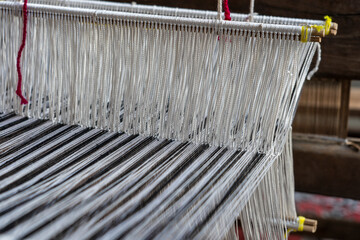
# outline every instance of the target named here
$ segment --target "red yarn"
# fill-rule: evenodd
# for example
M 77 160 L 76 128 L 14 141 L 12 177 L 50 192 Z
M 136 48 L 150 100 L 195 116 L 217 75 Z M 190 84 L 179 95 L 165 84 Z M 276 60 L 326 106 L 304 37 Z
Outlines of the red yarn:
M 21 100 L 21 104 L 27 104 L 28 102 L 24 96 L 22 94 L 22 87 L 21 89 L 22 81 L 22 77 L 20 64 L 21 56 L 23 50 L 25 46 L 27 31 L 27 4 L 28 0 L 24 0 L 23 11 L 23 29 L 22 42 L 20 48 L 18 52 L 17 59 L 17 65 L 18 81 L 16 93 L 20 98 Z
M 228 4 L 228 0 L 223 0 L 223 6 L 225 14 L 225 20 L 229 20 L 229 21 L 231 20 L 229 7 Z

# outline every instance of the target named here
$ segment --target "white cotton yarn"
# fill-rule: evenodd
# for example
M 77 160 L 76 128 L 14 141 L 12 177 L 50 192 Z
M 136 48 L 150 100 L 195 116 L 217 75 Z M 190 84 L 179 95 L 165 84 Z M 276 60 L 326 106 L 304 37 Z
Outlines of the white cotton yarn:
M 13 79 L 2 83 L 2 105 L 8 110 L 14 110 L 27 116 L 48 119 L 62 123 L 79 125 L 148 136 L 243 149 L 254 147 L 263 153 L 274 147 L 278 137 L 282 139 L 290 125 L 302 83 L 315 50 L 314 43 L 303 43 L 293 40 L 291 35 L 276 39 L 270 36 L 258 37 L 246 37 L 247 31 L 240 30 L 215 32 L 200 26 L 178 26 L 171 24 L 146 23 L 137 21 L 117 20 L 100 18 L 93 24 L 93 18 L 30 12 L 28 37 L 23 59 L 25 81 L 23 85 L 24 94 L 31 102 L 27 105 L 22 107 L 13 91 L 5 91 L 16 84 L 16 69 L 13 55 L 17 48 L 18 31 L 12 31 L 14 25 L 22 25 L 20 19 L 12 17 L 10 10 L 2 12 L 3 23 L 6 34 L 2 35 L 3 46 L 3 79 Z

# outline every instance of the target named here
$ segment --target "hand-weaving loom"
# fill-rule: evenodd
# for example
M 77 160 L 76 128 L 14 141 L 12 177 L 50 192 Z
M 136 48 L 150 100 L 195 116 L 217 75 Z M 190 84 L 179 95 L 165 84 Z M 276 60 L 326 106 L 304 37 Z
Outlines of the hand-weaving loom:
M 234 222 L 239 217 L 246 237 L 250 239 L 278 239 L 286 237 L 291 230 L 313 229 L 314 223 L 297 217 L 294 205 L 291 142 L 291 123 L 302 86 L 307 74 L 321 36 L 336 32 L 336 25 L 326 21 L 299 20 L 235 14 L 232 21 L 221 20 L 221 4 L 218 12 L 199 11 L 86 1 L 63 1 L 33 0 L 28 5 L 13 1 L 0 1 L 1 48 L 0 117 L 0 233 L 11 239 L 27 238 L 40 239 L 60 238 L 69 239 L 153 239 L 218 239 L 234 237 Z M 21 59 L 23 82 L 18 81 L 17 55 L 21 40 L 21 27 L 27 22 L 26 46 Z M 24 96 L 30 103 L 25 103 L 17 95 Z M 243 22 L 249 18 L 252 22 Z

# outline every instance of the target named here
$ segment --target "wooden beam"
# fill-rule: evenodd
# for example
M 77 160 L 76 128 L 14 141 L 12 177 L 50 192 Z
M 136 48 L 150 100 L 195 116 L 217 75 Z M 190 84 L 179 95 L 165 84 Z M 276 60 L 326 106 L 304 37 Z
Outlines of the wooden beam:
M 305 138 L 300 139 L 294 133 L 293 144 L 294 163 L 295 183 L 295 187 L 296 191 L 312 193 L 360 200 L 360 193 L 359 189 L 360 183 L 360 153 L 336 141 L 325 141 L 322 139 L 317 137 Z
M 336 77 L 342 79 L 360 79 L 360 28 L 358 23 L 360 22 L 360 2 L 356 0 L 333 1 L 321 0 L 317 1 L 309 0 L 290 1 L 288 0 L 255 0 L 255 12 L 264 15 L 305 18 L 314 19 L 322 19 L 326 15 L 332 16 L 334 21 L 339 24 L 337 36 L 328 36 L 322 40 L 322 60 L 319 71 L 316 75 L 318 77 Z M 176 1 L 154 0 L 137 0 L 136 2 L 140 4 L 145 4 L 185 8 L 212 10 L 216 10 L 217 5 L 215 0 L 186 0 Z M 249 1 L 229 1 L 229 7 L 232 12 L 245 13 L 249 13 Z M 133 2 L 133 0 L 116 0 L 114 1 Z

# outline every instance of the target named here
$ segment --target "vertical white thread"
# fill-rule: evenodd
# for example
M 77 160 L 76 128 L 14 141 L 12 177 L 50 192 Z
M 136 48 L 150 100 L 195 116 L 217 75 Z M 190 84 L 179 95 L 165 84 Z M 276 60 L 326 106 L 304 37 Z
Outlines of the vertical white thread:
M 307 76 L 307 80 L 310 80 L 317 71 L 318 71 L 321 60 L 321 47 L 320 43 L 317 43 L 315 44 L 317 48 L 316 47 L 317 51 L 317 58 L 314 68 L 309 72 Z
M 253 22 L 254 12 L 254 4 L 255 0 L 250 0 L 249 15 L 249 21 L 252 22 Z
M 222 0 L 218 0 L 217 9 L 217 18 L 218 20 L 222 20 Z
M 289 89 L 295 88 L 295 82 L 302 78 L 307 71 L 308 62 L 314 49 L 312 43 L 306 44 L 295 41 L 266 38 L 237 38 L 234 33 L 226 32 L 219 38 L 214 32 L 203 35 L 201 28 L 184 26 L 181 32 L 176 31 L 168 25 L 152 23 L 143 29 L 139 23 L 133 24 L 128 21 L 120 21 L 119 42 L 110 44 L 113 24 L 100 18 L 94 26 L 89 18 L 82 24 L 75 18 L 58 15 L 48 24 L 36 17 L 31 20 L 35 31 L 29 31 L 30 44 L 24 59 L 29 67 L 25 70 L 30 84 L 25 93 L 34 99 L 26 110 L 28 116 L 32 117 L 53 119 L 57 122 L 68 123 L 127 132 L 133 134 L 141 134 L 214 145 L 246 149 L 254 138 L 266 140 L 266 145 L 259 146 L 259 150 L 264 151 L 274 145 L 274 135 L 281 138 L 283 128 L 275 127 L 275 121 L 285 122 L 283 126 L 288 126 L 287 115 L 282 111 L 292 104 L 288 99 Z M 44 109 L 45 94 L 49 105 L 46 115 Z M 272 91 L 278 91 L 281 93 L 270 98 Z M 303 68 L 296 67 L 303 61 L 307 61 Z M 7 102 L 16 102 L 16 98 L 9 97 Z M 51 31 L 57 38 L 48 38 Z M 28 72 L 33 64 L 36 71 Z M 44 41 L 43 47 L 34 43 Z M 9 49 L 15 49 L 14 44 L 9 44 Z M 279 81 L 286 78 L 292 81 Z M 237 100 L 242 98 L 241 105 Z M 54 81 L 48 80 L 50 76 Z

